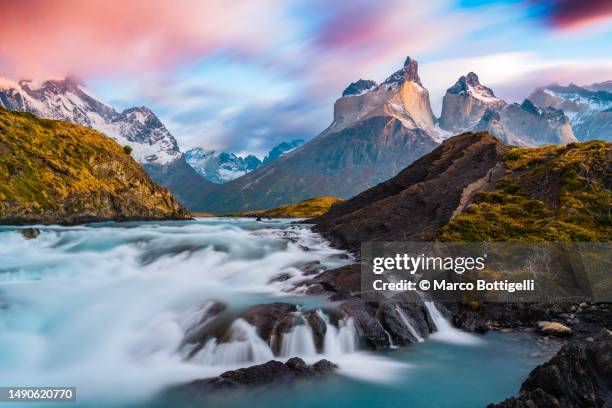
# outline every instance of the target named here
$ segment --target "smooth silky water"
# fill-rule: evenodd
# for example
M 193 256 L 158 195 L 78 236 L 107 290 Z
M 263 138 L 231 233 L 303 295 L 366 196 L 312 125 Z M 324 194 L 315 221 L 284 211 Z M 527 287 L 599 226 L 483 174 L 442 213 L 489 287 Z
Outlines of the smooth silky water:
M 292 224 L 292 220 L 275 220 L 262 223 L 251 220 L 213 218 L 179 222 L 104 223 L 73 227 L 39 226 L 41 233 L 37 239 L 24 240 L 18 227 L 0 227 L 0 386 L 76 386 L 78 403 L 48 404 L 53 407 L 158 407 L 157 395 L 168 387 L 270 360 L 300 356 L 310 363 L 325 357 L 340 366 L 340 376 L 263 390 L 223 392 L 221 398 L 213 396 L 202 406 L 219 407 L 380 407 L 480 407 L 517 392 L 520 384 L 530 370 L 550 356 L 556 346 L 545 346 L 523 334 L 470 335 L 453 329 L 432 304 L 426 304 L 438 330 L 430 339 L 406 348 L 374 353 L 358 350 L 353 322 L 349 320 L 332 325 L 325 313 L 326 299 L 302 296 L 292 289 L 305 278 L 296 266 L 316 261 L 330 269 L 350 262 L 344 253 L 334 249 L 305 226 Z M 185 334 L 213 301 L 223 302 L 236 316 L 251 305 L 281 300 L 298 304 L 302 310 L 316 308 L 328 326 L 323 353 L 316 353 L 308 325 L 297 326 L 282 338 L 280 354 L 274 357 L 269 345 L 258 337 L 254 328 L 240 318 L 233 321 L 226 344 L 210 339 L 201 350 L 194 351 L 184 342 Z M 281 273 L 290 277 L 282 282 L 273 280 Z

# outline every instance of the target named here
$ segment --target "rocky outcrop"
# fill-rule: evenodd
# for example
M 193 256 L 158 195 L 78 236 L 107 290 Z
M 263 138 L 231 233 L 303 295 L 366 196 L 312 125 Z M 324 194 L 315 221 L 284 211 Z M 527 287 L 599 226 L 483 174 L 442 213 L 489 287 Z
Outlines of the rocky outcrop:
M 466 331 L 484 333 L 490 330 L 511 329 L 517 329 L 538 330 L 541 325 L 551 324 L 553 328 L 563 326 L 568 329 L 561 329 L 560 333 L 567 335 L 571 334 L 571 341 L 582 341 L 597 334 L 604 327 L 612 327 L 612 304 L 588 304 L 574 305 L 567 303 L 478 303 L 474 304 L 456 303 L 448 303 L 444 306 L 451 312 L 453 325 Z M 542 335 L 550 335 L 553 333 L 539 330 Z
M 287 303 L 275 302 L 275 303 L 255 305 L 244 312 L 241 317 L 250 324 L 257 328 L 257 332 L 260 338 L 270 343 L 274 338 L 279 339 L 294 325 L 294 312 L 298 311 L 294 304 Z M 281 345 L 276 345 L 273 349 L 278 347 Z
M 165 393 L 164 398 L 167 402 L 186 401 L 201 402 L 210 397 L 211 393 L 241 388 L 256 388 L 274 385 L 274 386 L 327 376 L 334 373 L 338 366 L 324 359 L 310 365 L 306 364 L 302 359 L 295 357 L 284 362 L 272 360 L 266 363 L 236 370 L 226 372 L 217 377 L 207 379 L 197 380 L 190 383 L 172 388 Z
M 70 224 L 109 220 L 141 220 L 190 219 L 190 213 L 180 205 L 169 191 L 155 184 L 124 148 L 111 139 L 95 131 L 65 122 L 38 119 L 28 113 L 13 113 L 0 108 L 0 170 L 0 197 L 0 223 L 9 224 L 55 223 Z
M 489 406 L 489 408 L 583 408 L 606 407 L 612 405 L 612 332 L 604 328 L 597 336 L 590 341 L 580 345 L 572 343 L 564 345 L 561 349 L 550 361 L 535 368 L 521 387 L 520 396 L 510 398 L 498 404 Z
M 315 223 L 314 230 L 320 232 L 337 246 L 357 252 L 362 242 L 369 241 L 422 241 L 433 240 L 438 229 L 448 222 L 461 202 L 464 191 L 474 182 L 481 179 L 492 180 L 496 173 L 495 169 L 502 156 L 508 148 L 493 137 L 485 133 L 469 133 L 448 139 L 434 151 L 418 160 L 394 177 L 342 203 L 335 205 L 326 215 L 313 219 Z
M 37 238 L 40 234 L 40 230 L 37 228 L 26 228 L 22 230 L 21 231 L 22 236 L 26 239 L 33 239 Z
M 377 85 L 376 81 L 359 79 L 358 81 L 352 83 L 343 91 L 342 96 L 357 96 L 374 89 Z
M 508 144 L 525 147 L 553 144 L 562 145 L 578 141 L 573 133 L 569 119 L 564 115 L 563 111 L 552 108 L 539 108 L 534 105 L 528 99 L 521 104 L 513 103 L 497 111 L 489 110 L 485 113 L 480 121 L 472 129 L 476 131 L 486 131 Z
M 471 72 L 465 76 L 461 76 L 454 86 L 448 89 L 443 99 L 442 112 L 439 122 L 440 128 L 456 133 L 467 130 L 477 124 L 487 110 L 494 111 L 501 108 L 506 105 L 506 102 L 496 97 L 491 89 L 482 85 L 479 81 L 478 77 L 475 73 Z

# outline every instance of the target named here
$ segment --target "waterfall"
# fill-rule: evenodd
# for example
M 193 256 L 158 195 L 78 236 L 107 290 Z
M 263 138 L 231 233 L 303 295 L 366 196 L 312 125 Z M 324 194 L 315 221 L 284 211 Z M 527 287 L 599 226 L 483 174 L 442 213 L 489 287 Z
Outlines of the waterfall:
M 430 338 L 450 343 L 469 345 L 473 345 L 481 343 L 481 340 L 472 335 L 453 327 L 442 315 L 433 301 L 424 301 L 425 305 L 437 331 Z
M 282 339 L 281 356 L 285 357 L 302 356 L 313 356 L 317 354 L 314 339 L 313 332 L 309 324 L 301 315 L 304 324 L 294 326 L 288 333 L 283 334 Z
M 232 325 L 229 332 L 229 342 L 220 343 L 214 338 L 208 341 L 202 350 L 197 353 L 194 359 L 200 362 L 204 365 L 215 366 L 221 365 L 228 366 L 250 363 L 260 363 L 268 361 L 274 358 L 272 351 L 267 343 L 258 336 L 255 328 L 242 319 L 237 319 Z
M 393 348 L 397 348 L 396 347 L 393 341 L 392 337 L 388 331 L 384 329 L 383 330 L 387 336 L 389 343 L 389 347 L 393 349 Z
M 398 306 L 396 306 L 396 310 L 402 321 L 409 331 L 412 336 L 416 338 L 418 342 L 423 342 L 424 340 L 423 338 L 417 331 L 402 309 Z
M 338 324 L 338 328 L 331 324 L 328 316 L 324 314 L 321 310 L 317 310 L 317 314 L 326 323 L 326 332 L 324 337 L 323 354 L 330 356 L 336 356 L 354 352 L 357 348 L 357 335 L 353 319 L 349 319 L 347 320 L 341 319 Z

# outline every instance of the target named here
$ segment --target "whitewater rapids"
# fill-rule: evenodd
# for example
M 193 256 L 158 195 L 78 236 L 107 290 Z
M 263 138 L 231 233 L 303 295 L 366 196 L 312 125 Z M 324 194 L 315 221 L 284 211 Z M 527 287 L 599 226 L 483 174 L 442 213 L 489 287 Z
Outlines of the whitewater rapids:
M 184 347 L 185 328 L 194 311 L 212 301 L 221 301 L 234 310 L 243 310 L 252 305 L 282 300 L 296 303 L 317 301 L 291 292 L 295 284 L 306 278 L 296 266 L 318 261 L 326 268 L 340 267 L 350 261 L 343 252 L 331 248 L 321 237 L 304 227 L 291 225 L 286 220 L 263 223 L 242 219 L 207 219 L 195 221 L 152 223 L 109 223 L 72 227 L 37 227 L 42 231 L 37 239 L 25 240 L 17 227 L 0 227 L 0 361 L 0 384 L 26 386 L 76 386 L 80 401 L 130 401 L 148 398 L 167 386 L 216 375 L 228 370 L 274 359 L 282 360 L 297 355 L 311 362 L 325 357 L 340 365 L 340 373 L 375 380 L 386 380 L 407 366 L 385 358 L 358 351 L 353 321 L 341 321 L 335 327 L 322 312 L 317 311 L 328 326 L 323 353 L 317 354 L 307 324 L 297 326 L 283 337 L 280 356 L 273 355 L 269 345 L 257 336 L 255 328 L 239 318 L 232 325 L 229 341 L 210 340 L 193 358 L 187 358 Z M 273 279 L 281 274 L 290 276 L 282 282 Z

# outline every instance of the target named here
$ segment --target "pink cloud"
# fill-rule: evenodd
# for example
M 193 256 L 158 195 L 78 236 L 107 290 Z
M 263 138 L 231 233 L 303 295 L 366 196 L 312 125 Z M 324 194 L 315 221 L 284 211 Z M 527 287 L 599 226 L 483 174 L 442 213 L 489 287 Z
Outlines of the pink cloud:
M 554 26 L 564 30 L 582 27 L 606 20 L 612 19 L 612 2 L 605 0 L 538 0 L 535 4 L 545 4 L 548 8 L 549 19 Z
M 155 67 L 162 67 L 192 56 L 212 51 L 220 47 L 228 47 L 234 52 L 250 53 L 274 43 L 275 37 L 271 28 L 283 23 L 274 10 L 278 9 L 276 0 L 265 0 L 256 3 L 244 0 L 233 1 L 207 0 L 132 0 L 123 2 L 99 0 L 70 1 L 22 0 L 18 2 L 2 1 L 2 22 L 0 29 L 0 73 L 19 76 L 76 75 L 123 72 Z

